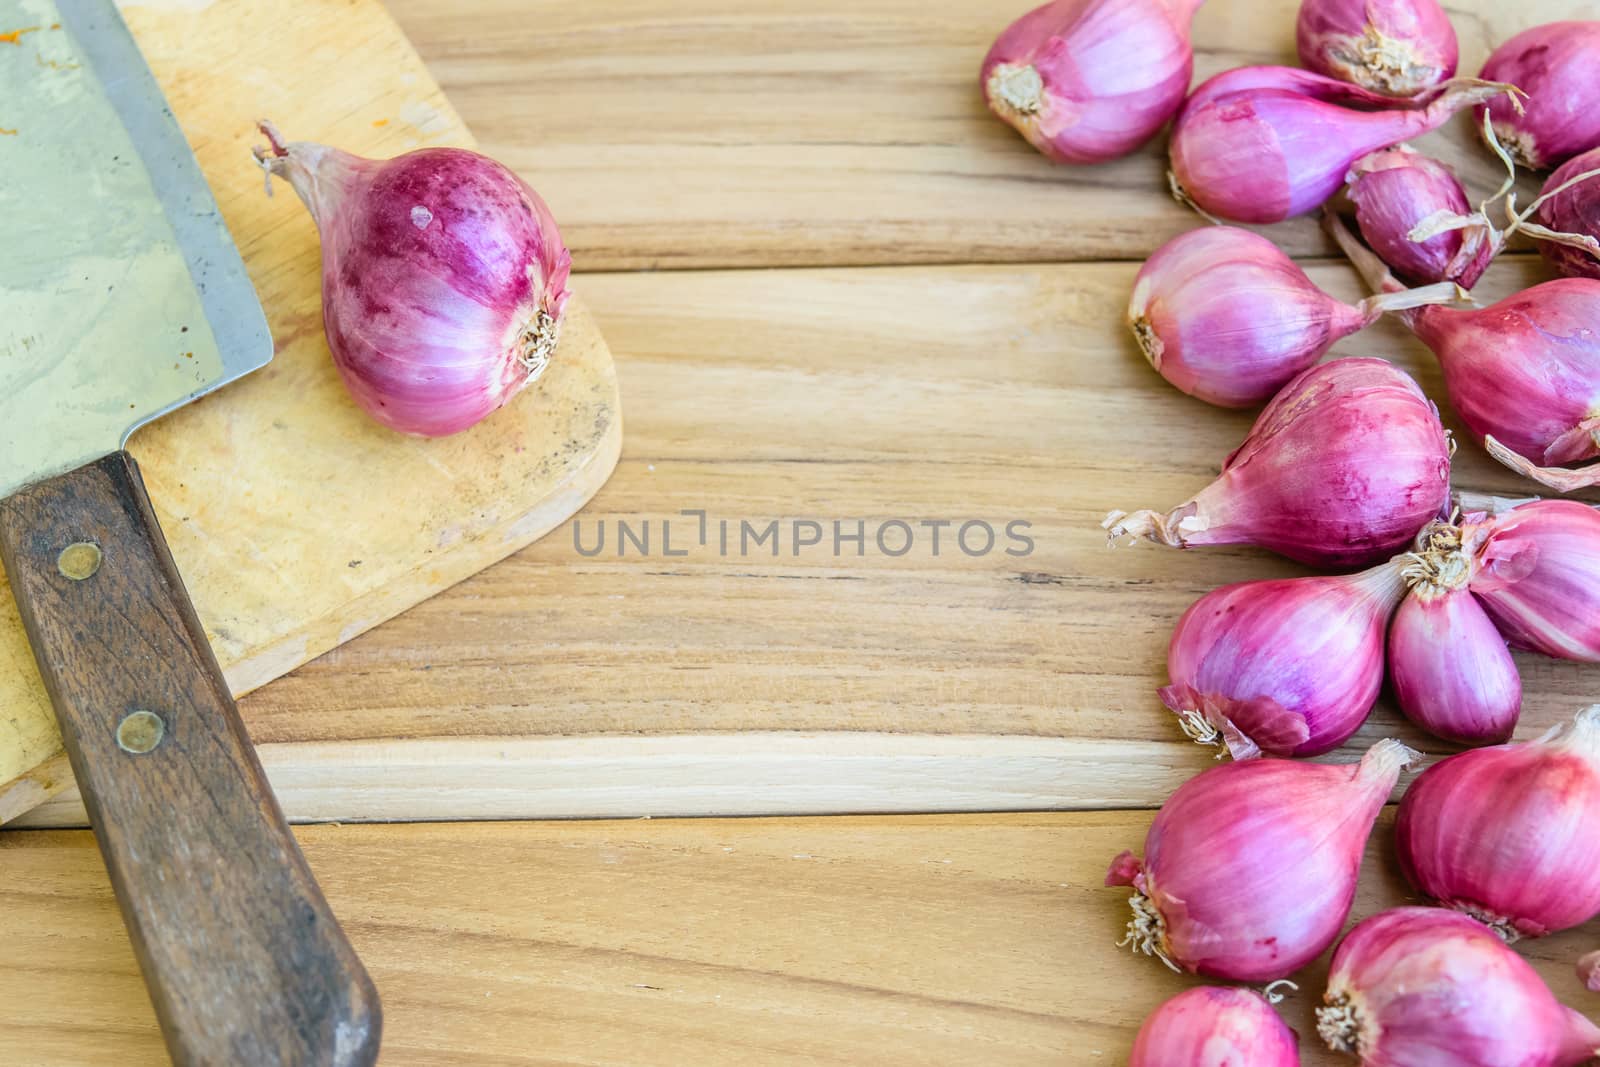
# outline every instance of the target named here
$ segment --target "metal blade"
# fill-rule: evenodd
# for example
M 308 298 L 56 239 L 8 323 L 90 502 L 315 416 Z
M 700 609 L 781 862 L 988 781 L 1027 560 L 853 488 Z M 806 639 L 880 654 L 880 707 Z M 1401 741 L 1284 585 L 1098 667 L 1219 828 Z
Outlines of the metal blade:
M 270 332 L 241 260 L 193 155 L 112 0 L 0 0 L 0 496 L 118 449 L 136 427 L 269 361 L 273 351 Z

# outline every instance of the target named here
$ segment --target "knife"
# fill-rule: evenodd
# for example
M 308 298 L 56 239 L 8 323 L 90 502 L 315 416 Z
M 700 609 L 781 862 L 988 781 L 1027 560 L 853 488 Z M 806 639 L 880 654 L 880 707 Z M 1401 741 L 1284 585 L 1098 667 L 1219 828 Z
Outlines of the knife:
M 111 0 L 0 0 L 0 498 L 0 552 L 172 1059 L 180 1066 L 365 1065 L 376 1059 L 382 1018 L 376 991 L 314 881 L 270 788 L 164 540 L 135 461 L 123 447 L 136 428 L 270 361 L 274 346 L 259 302 L 195 159 Z

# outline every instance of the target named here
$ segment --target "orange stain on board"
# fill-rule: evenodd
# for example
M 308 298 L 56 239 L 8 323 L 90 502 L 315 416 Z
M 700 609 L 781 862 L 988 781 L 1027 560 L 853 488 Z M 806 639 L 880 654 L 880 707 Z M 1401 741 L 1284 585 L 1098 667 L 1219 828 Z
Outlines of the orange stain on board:
M 9 43 L 15 45 L 20 45 L 20 39 L 24 34 L 36 32 L 41 28 L 37 26 L 33 26 L 4 32 L 0 32 L 0 43 Z
M 15 136 L 19 133 L 17 129 L 11 129 L 0 127 L 0 135 L 11 136 Z
M 389 123 L 389 119 L 385 118 L 372 121 L 372 127 L 384 127 Z

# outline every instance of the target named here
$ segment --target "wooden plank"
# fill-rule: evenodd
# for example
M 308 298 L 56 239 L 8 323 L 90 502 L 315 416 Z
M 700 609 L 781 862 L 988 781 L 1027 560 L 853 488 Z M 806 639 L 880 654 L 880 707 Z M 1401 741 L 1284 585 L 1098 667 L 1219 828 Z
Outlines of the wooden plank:
M 1142 1017 L 1191 981 L 1115 946 L 1125 919 L 1126 891 L 1099 886 L 1110 856 L 1142 842 L 1147 813 L 1056 815 L 314 827 L 298 835 L 318 877 L 382 993 L 385 1011 L 384 1067 L 463 1065 L 876 1064 L 1099 1065 L 1123 1063 Z M 7 1009 L 7 1062 L 23 1067 L 150 1067 L 167 1062 L 92 840 L 80 831 L 0 834 L 0 942 L 8 945 L 0 992 Z M 1594 925 L 1521 946 L 1559 997 L 1591 1013 L 1596 999 L 1579 987 L 1570 967 L 1600 931 Z M 1409 900 L 1391 857 L 1386 821 L 1368 852 L 1356 910 L 1359 917 Z M 1325 959 L 1309 968 L 1284 1013 L 1301 1034 L 1306 1067 L 1350 1063 L 1319 1049 L 1309 1017 L 1325 983 Z
M 550 372 L 509 407 L 465 434 L 437 442 L 406 438 L 379 427 L 352 406 L 332 366 L 320 325 L 318 240 L 309 215 L 285 187 L 269 200 L 248 154 L 255 117 L 270 113 L 292 136 L 329 139 L 357 152 L 383 157 L 422 142 L 470 144 L 470 137 L 378 0 L 297 0 L 273 4 L 128 4 L 128 19 L 198 156 L 262 298 L 279 352 L 270 367 L 138 432 L 132 443 L 175 558 L 233 690 L 249 691 L 501 558 L 563 522 L 605 481 L 619 452 L 621 428 L 615 373 L 605 344 L 582 304 L 573 307 Z M 0 820 L 26 810 L 71 781 L 56 724 L 8 589 L 0 580 Z
M 358 819 L 948 810 L 1154 806 L 1211 758 L 1183 738 L 1157 699 L 1171 627 L 1189 603 L 1216 584 L 1305 571 L 1255 550 L 1107 549 L 1097 522 L 1111 506 L 1174 505 L 1206 483 L 1251 421 L 1180 396 L 1146 366 L 1121 323 L 1132 265 L 590 275 L 581 284 L 618 351 L 634 414 L 620 471 L 577 524 L 586 550 L 606 522 L 608 551 L 588 559 L 574 549 L 573 526 L 252 696 L 241 708 L 292 816 Z M 1600 668 L 1522 655 L 1527 709 L 1520 733 L 1530 736 L 1594 700 Z M 1032 522 L 1033 554 L 966 556 L 945 538 L 937 557 L 921 521 L 983 519 L 1000 528 L 1014 517 Z M 1404 330 L 1388 323 L 1341 342 L 1338 353 L 1394 357 L 1442 400 L 1437 368 Z M 906 556 L 833 554 L 831 521 L 873 529 L 898 517 L 920 534 Z M 791 542 L 739 552 L 738 522 L 820 520 L 829 542 L 794 555 Z M 1458 486 L 1522 495 L 1526 486 L 1467 442 L 1457 455 Z M 1350 749 L 1391 734 L 1434 753 L 1444 748 L 1405 725 L 1386 700 Z M 1538 262 L 1504 260 L 1483 283 L 1486 297 L 1541 277 Z M 655 532 L 650 555 L 615 555 L 618 521 L 637 531 L 648 518 Z M 1313 278 L 1344 299 L 1361 292 L 1346 266 L 1313 266 Z M 66 799 L 38 818 L 58 825 L 82 819 Z M 711 526 L 704 548 L 683 509 L 706 509 Z M 727 557 L 718 548 L 717 519 L 734 522 Z M 673 525 L 673 558 L 662 555 L 660 523 Z
M 629 0 L 579 5 L 550 0 L 391 0 L 391 7 L 488 151 L 523 172 L 549 198 L 568 235 L 580 269 L 1116 259 L 1139 258 L 1195 220 L 1166 195 L 1164 136 L 1133 157 L 1098 167 L 1052 166 L 984 109 L 976 74 L 991 40 L 1033 0 L 977 4 L 959 0 Z M 1202 7 L 1194 23 L 1198 78 L 1245 63 L 1296 63 L 1293 38 L 1297 0 L 1217 0 Z M 1558 19 L 1594 17 L 1591 0 L 1529 0 L 1519 4 L 1452 3 L 1465 73 L 1476 73 L 1490 48 L 1527 26 Z M 1460 167 L 1472 187 L 1487 194 L 1500 180 L 1465 118 L 1417 143 Z M 1303 220 L 1271 231 L 1293 253 L 1327 250 L 1317 227 Z

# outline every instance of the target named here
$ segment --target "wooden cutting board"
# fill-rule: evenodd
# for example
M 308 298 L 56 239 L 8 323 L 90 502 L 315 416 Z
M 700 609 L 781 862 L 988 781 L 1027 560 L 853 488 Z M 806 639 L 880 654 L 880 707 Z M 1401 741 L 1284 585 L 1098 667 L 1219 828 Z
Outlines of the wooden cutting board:
M 413 439 L 382 429 L 353 406 L 336 377 L 321 329 L 318 238 L 307 212 L 285 185 L 270 199 L 249 155 L 255 118 L 271 117 L 291 139 L 326 141 L 367 156 L 385 157 L 422 145 L 471 145 L 471 137 L 378 0 L 165 0 L 124 5 L 125 15 L 199 159 L 256 285 L 277 343 L 277 357 L 266 369 L 139 432 L 132 441 L 167 539 L 235 693 L 258 687 L 544 535 L 583 505 L 610 475 L 620 451 L 621 423 L 616 379 L 609 351 L 579 297 L 572 301 L 560 346 L 545 376 L 508 407 L 469 432 L 439 441 Z M 31 808 L 71 783 L 57 728 L 8 589 L 0 584 L 0 822 Z M 0 47 L 0 62 L 31 62 L 29 34 Z

